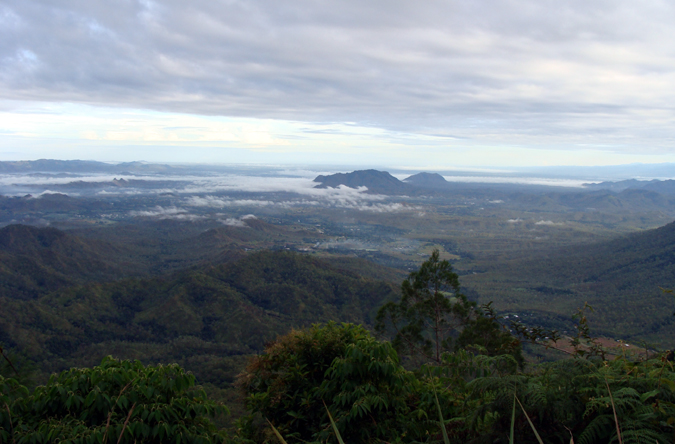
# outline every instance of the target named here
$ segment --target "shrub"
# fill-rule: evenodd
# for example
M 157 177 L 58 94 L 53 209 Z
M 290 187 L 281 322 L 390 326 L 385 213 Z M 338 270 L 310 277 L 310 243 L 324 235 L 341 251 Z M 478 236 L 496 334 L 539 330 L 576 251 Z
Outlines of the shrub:
M 330 411 L 345 442 L 357 443 L 395 440 L 404 434 L 426 434 L 425 410 L 419 408 L 421 384 L 412 374 L 400 366 L 398 356 L 390 343 L 377 341 L 362 326 L 330 323 L 324 326 L 315 325 L 308 329 L 289 333 L 268 346 L 263 354 L 253 359 L 238 382 L 245 393 L 247 408 L 269 420 L 282 434 L 287 441 L 323 441 L 334 439 L 326 409 Z M 260 418 L 257 423 L 254 415 L 245 420 L 244 435 L 257 440 L 275 440 Z
M 216 439 L 222 441 L 223 437 L 217 431 L 208 417 L 226 413 L 225 407 L 206 399 L 205 394 L 194 389 L 195 379 L 176 364 L 144 367 L 139 361 L 121 361 L 108 357 L 103 359 L 101 365 L 93 368 L 71 369 L 52 376 L 46 385 L 37 387 L 31 395 L 11 401 L 11 424 L 0 416 L 0 435 L 2 442 L 31 443 L 50 443 L 55 442 L 74 443 L 133 442 L 156 443 L 209 443 Z

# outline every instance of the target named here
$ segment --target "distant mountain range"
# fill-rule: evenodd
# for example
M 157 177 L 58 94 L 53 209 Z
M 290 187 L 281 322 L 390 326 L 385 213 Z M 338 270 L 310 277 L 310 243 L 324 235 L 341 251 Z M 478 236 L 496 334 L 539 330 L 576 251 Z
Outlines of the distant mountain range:
M 401 181 L 387 172 L 372 170 L 357 171 L 316 177 L 314 181 L 319 183 L 318 188 L 345 186 L 353 188 L 366 187 L 369 192 L 388 195 L 444 194 L 473 189 L 477 194 L 492 187 L 489 195 L 512 208 L 541 211 L 563 212 L 571 209 L 581 211 L 631 212 L 642 211 L 663 211 L 675 208 L 675 181 L 639 181 L 605 182 L 601 184 L 588 184 L 586 189 L 574 188 L 557 189 L 553 187 L 510 184 L 485 184 L 449 182 L 440 174 L 423 172 L 411 176 Z
M 175 168 L 167 165 L 155 164 L 140 162 L 108 163 L 95 161 L 71 160 L 59 160 L 42 159 L 34 161 L 0 161 L 0 173 L 29 173 L 33 172 L 72 173 L 86 173 L 99 172 L 120 173 L 128 171 L 131 172 L 164 172 Z
M 669 195 L 675 195 L 675 180 L 666 180 L 662 181 L 658 180 L 644 181 L 633 179 L 614 182 L 607 182 L 584 184 L 584 187 L 590 190 L 610 190 L 616 192 L 620 192 L 629 189 L 638 189 L 656 192 Z

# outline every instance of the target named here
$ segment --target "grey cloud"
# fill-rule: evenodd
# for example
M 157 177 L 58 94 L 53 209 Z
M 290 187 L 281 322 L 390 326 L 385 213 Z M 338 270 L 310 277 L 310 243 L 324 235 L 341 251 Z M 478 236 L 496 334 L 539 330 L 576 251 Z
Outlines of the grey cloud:
M 663 127 L 672 120 L 675 31 L 675 10 L 670 2 L 513 0 L 479 2 L 430 0 L 421 2 L 383 0 L 334 2 L 255 0 L 192 1 L 8 0 L 0 8 L 0 96 L 11 99 L 64 101 L 215 115 L 259 117 L 315 122 L 352 122 L 394 130 L 426 134 L 452 133 L 454 138 L 468 138 L 491 143 L 503 143 L 505 138 L 525 145 L 545 142 L 553 145 L 605 140 L 620 151 L 619 142 L 671 146 L 672 131 Z

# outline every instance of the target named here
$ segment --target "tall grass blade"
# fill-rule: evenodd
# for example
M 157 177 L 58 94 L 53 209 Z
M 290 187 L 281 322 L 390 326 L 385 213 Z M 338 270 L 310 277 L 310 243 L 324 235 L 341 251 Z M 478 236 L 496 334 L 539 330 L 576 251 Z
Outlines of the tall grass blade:
M 615 405 L 613 400 L 613 396 L 607 381 L 605 377 L 606 388 L 607 387 L 613 411 L 618 440 L 619 444 L 623 444 L 620 429 L 620 427 L 616 411 Z
M 540 444 L 544 444 L 543 441 L 537 431 L 529 416 L 525 410 L 522 404 L 515 394 L 514 396 L 516 400 L 520 406 L 528 421 L 537 439 Z
M 514 396 L 512 412 L 511 425 L 510 431 L 509 444 L 514 444 L 514 435 L 515 423 L 516 403 L 516 393 L 514 389 Z
M 438 411 L 439 418 L 439 422 L 441 429 L 443 437 L 443 439 L 445 444 L 450 444 L 449 437 L 448 437 L 441 408 L 436 392 L 434 392 L 436 406 Z
M 273 424 L 266 418 L 267 421 L 278 438 L 282 444 L 287 444 L 287 443 L 283 437 Z
M 345 444 L 342 438 L 334 420 L 327 406 L 324 401 L 324 405 L 328 414 L 332 427 L 339 443 L 340 444 Z

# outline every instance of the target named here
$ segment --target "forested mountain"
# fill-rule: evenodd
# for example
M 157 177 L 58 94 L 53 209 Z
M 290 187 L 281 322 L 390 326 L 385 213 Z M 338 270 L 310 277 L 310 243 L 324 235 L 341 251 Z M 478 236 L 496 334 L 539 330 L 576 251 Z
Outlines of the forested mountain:
M 70 286 L 90 282 L 112 280 L 131 273 L 130 267 L 119 260 L 119 250 L 112 245 L 101 241 L 83 241 L 77 237 L 53 228 L 37 228 L 24 225 L 11 225 L 0 229 L 0 296 L 16 299 L 34 299 L 43 294 Z
M 332 320 L 370 324 L 373 313 L 383 302 L 396 297 L 397 287 L 389 283 L 362 277 L 342 266 L 296 253 L 278 251 L 252 254 L 240 260 L 215 266 L 207 266 L 152 279 L 128 279 L 105 284 L 94 284 L 62 289 L 32 301 L 0 297 L 0 341 L 8 346 L 24 352 L 44 370 L 53 371 L 76 365 L 93 365 L 107 354 L 156 362 L 178 362 L 196 373 L 204 381 L 219 382 L 228 367 L 230 379 L 236 372 L 228 362 L 228 357 L 253 353 L 262 349 L 264 344 L 292 328 Z M 366 270 L 372 267 L 363 260 L 359 268 Z
M 33 298 L 67 286 L 92 282 L 103 282 L 128 277 L 137 277 L 162 274 L 206 263 L 222 263 L 243 257 L 247 250 L 272 249 L 320 239 L 322 234 L 314 232 L 310 240 L 307 233 L 272 224 L 253 218 L 231 220 L 232 224 L 188 222 L 169 220 L 139 221 L 135 223 L 65 231 L 50 227 L 44 228 L 15 224 L 0 228 L 0 295 L 16 298 Z

